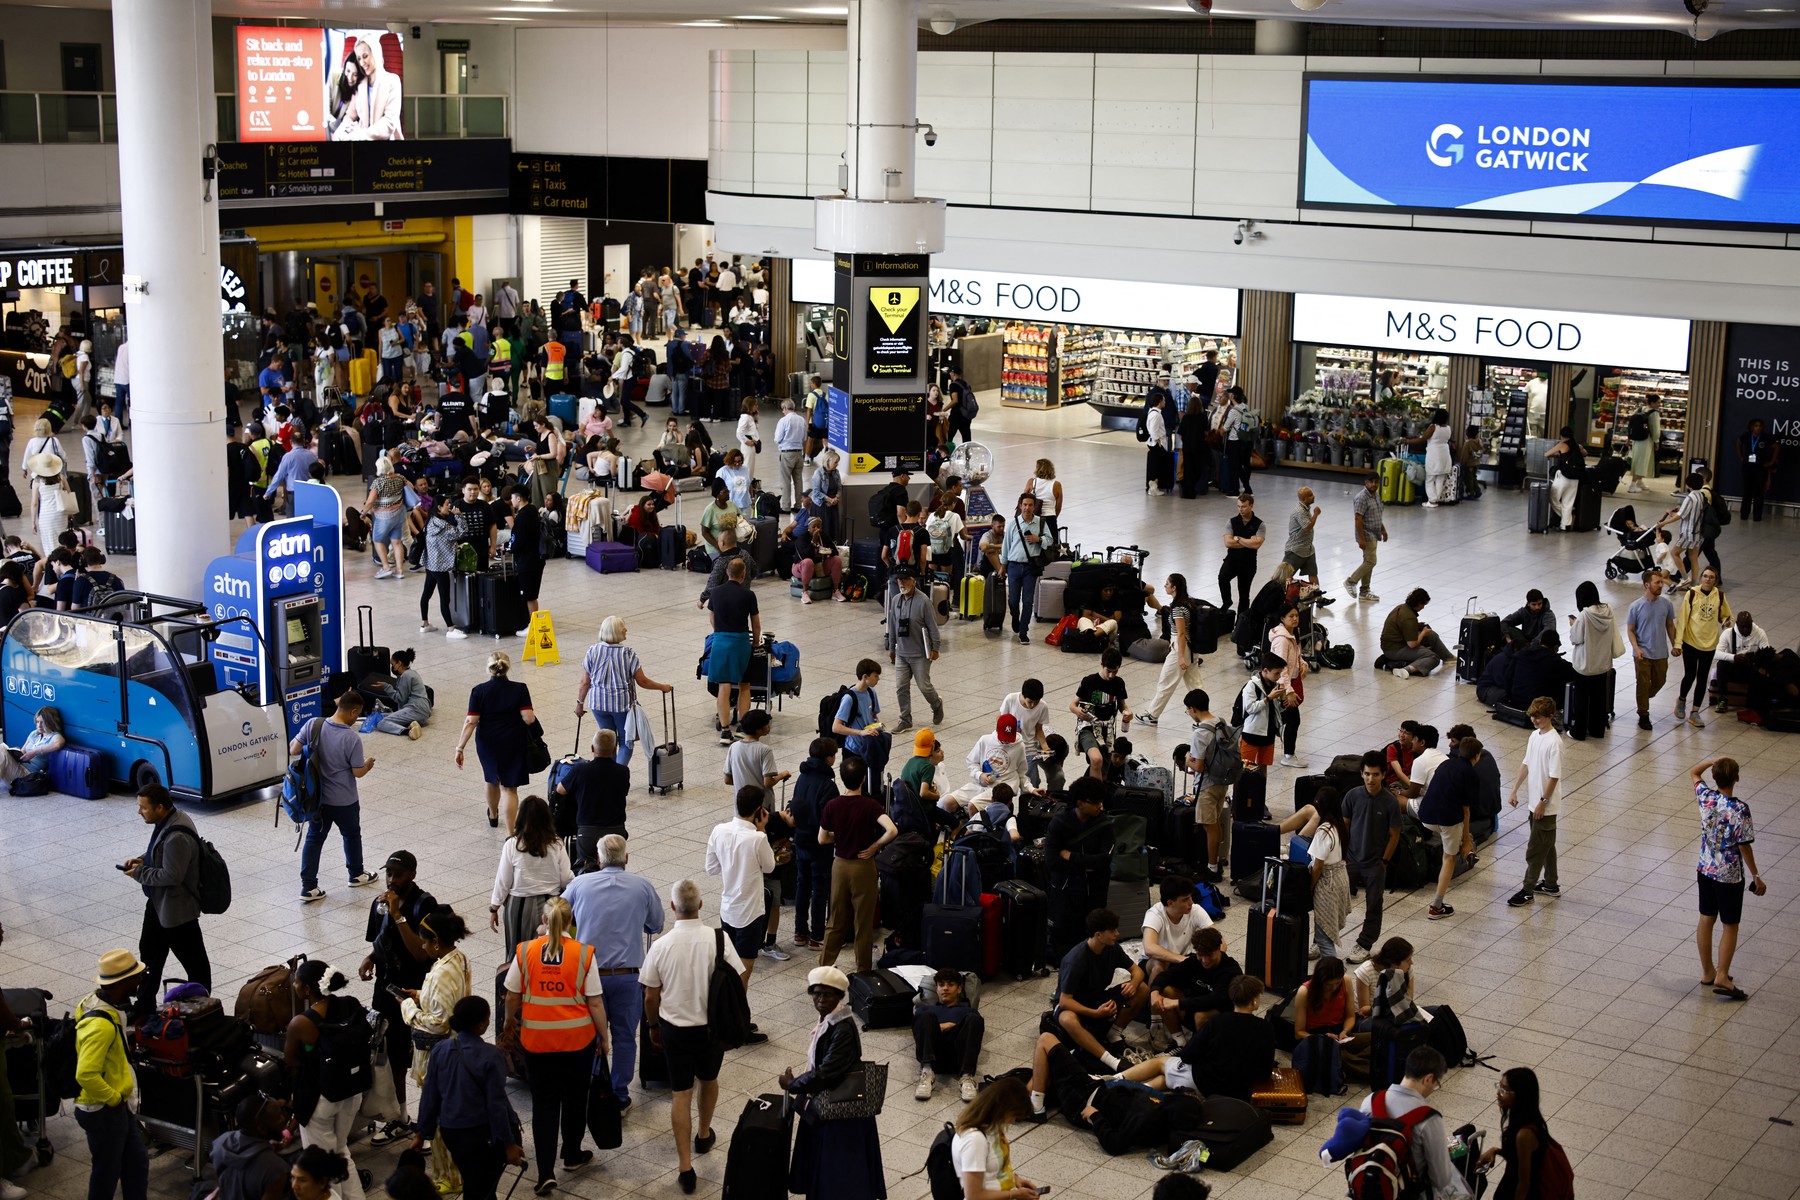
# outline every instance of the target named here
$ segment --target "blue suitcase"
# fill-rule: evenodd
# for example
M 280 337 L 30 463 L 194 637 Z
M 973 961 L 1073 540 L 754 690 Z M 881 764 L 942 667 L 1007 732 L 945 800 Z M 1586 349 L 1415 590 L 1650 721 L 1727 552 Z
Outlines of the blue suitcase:
M 576 424 L 578 415 L 578 397 L 567 393 L 551 395 L 548 402 L 548 410 L 550 415 L 561 420 L 565 432 L 573 430 Z
M 101 799 L 108 794 L 108 765 L 106 757 L 99 751 L 71 746 L 66 746 L 50 755 L 48 772 L 53 789 L 64 794 L 86 799 Z
M 639 559 L 634 547 L 618 543 L 597 541 L 589 543 L 584 556 L 590 568 L 602 574 L 614 573 L 635 572 L 639 569 Z
M 936 968 L 951 968 L 966 972 L 979 972 L 983 965 L 983 908 L 979 905 L 948 905 L 926 904 L 921 923 L 921 939 L 927 965 Z

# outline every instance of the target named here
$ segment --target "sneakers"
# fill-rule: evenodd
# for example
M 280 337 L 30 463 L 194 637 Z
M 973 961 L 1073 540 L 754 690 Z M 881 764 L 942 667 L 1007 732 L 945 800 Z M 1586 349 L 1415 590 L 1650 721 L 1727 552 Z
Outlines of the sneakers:
M 554 1176 L 546 1176 L 538 1181 L 533 1189 L 534 1195 L 541 1197 L 548 1195 L 556 1189 L 557 1182 Z
M 320 887 L 315 887 L 303 890 L 299 898 L 301 903 L 308 904 L 316 902 L 325 898 L 326 894 Z
M 1355 945 L 1346 957 L 1346 961 L 1353 965 L 1358 965 L 1368 960 L 1371 953 L 1369 949 L 1359 945 Z
M 1427 920 L 1439 920 L 1454 915 L 1454 908 L 1446 903 L 1432 903 L 1427 910 Z
M 0 1200 L 23 1200 L 29 1193 L 26 1189 L 5 1179 L 0 1179 Z
M 375 873 L 365 872 L 351 878 L 348 885 L 353 888 L 365 887 L 377 882 L 379 877 Z
M 1321 958 L 1322 953 L 1318 946 L 1314 945 L 1309 948 L 1308 959 L 1315 962 Z
M 944 723 L 946 715 L 944 709 L 940 706 L 933 708 L 932 720 L 934 727 L 941 728 Z
M 1554 897 L 1560 895 L 1560 889 L 1559 885 L 1546 882 L 1540 882 L 1534 886 L 1535 893 Z
M 372 1126 L 372 1131 L 368 1140 L 371 1146 L 383 1146 L 399 1140 L 410 1139 L 414 1131 L 412 1124 L 406 1121 L 398 1121 Z
M 1684 720 L 1687 716 L 1687 706 L 1685 698 L 1676 702 L 1674 710 L 1674 715 L 1677 720 Z
M 1158 718 L 1154 715 L 1146 712 L 1137 714 L 1134 721 L 1139 725 L 1155 727 L 1158 723 Z
M 910 717 L 903 716 L 898 723 L 890 732 L 894 735 L 898 735 L 913 729 L 913 724 Z
M 976 1077 L 970 1073 L 960 1076 L 959 1085 L 959 1092 L 960 1100 L 965 1103 L 972 1102 L 976 1097 L 979 1087 Z
M 684 1194 L 694 1194 L 697 1188 L 697 1176 L 695 1171 L 691 1168 L 678 1174 L 678 1183 L 681 1190 Z
M 529 626 L 519 630 L 513 635 L 522 638 L 524 638 L 528 636 L 530 632 Z
M 407 737 L 411 740 L 416 741 L 422 736 L 422 725 L 416 720 L 409 723 L 407 731 Z
M 728 747 L 732 745 L 735 739 L 734 735 L 731 728 L 728 726 L 721 729 L 719 733 L 718 740 L 718 745 Z
M 1316 601 L 1317 608 L 1326 608 L 1337 603 L 1336 598 L 1325 596 L 1319 596 Z
M 1714 712 L 1721 714 L 1726 714 L 1729 710 L 1729 706 L 1727 700 L 1721 699 L 1714 707 Z
M 1358 597 L 1359 601 L 1372 603 L 1376 603 L 1380 601 L 1380 597 L 1372 592 L 1363 592 Z
M 1018 642 L 1021 644 L 1029 644 L 1030 640 L 1028 634 L 1021 632 L 1018 635 Z
M 469 635 L 464 631 L 458 628 L 449 628 L 445 634 L 446 638 L 450 640 L 461 640 L 466 639 Z
M 770 1041 L 768 1035 L 759 1031 L 752 1031 L 748 1036 L 743 1044 L 746 1046 L 761 1045 Z
M 1355 585 L 1352 580 L 1347 578 L 1343 583 L 1342 588 L 1347 593 L 1354 594 L 1356 590 Z
M 1651 720 L 1647 714 L 1640 713 L 1638 720 L 1638 726 L 1641 730 L 1648 731 L 1654 730 Z
M 773 942 L 767 942 L 760 949 L 761 956 L 779 962 L 788 961 L 793 957 Z
M 384 569 L 379 571 L 373 576 L 377 580 L 394 578 L 395 576 L 391 570 Z
M 1398 678 L 1407 678 L 1412 674 L 1407 668 L 1401 667 L 1392 668 L 1392 674 Z
M 438 632 L 438 627 L 428 621 L 420 622 L 419 632 L 424 633 Z
M 1308 768 L 1308 763 L 1293 756 L 1284 754 L 1280 760 L 1280 765 L 1290 768 L 1304 770 Z
M 594 1152 L 590 1150 L 582 1150 L 572 1158 L 565 1158 L 561 1164 L 564 1170 L 569 1171 L 579 1170 L 590 1164 L 594 1158 Z
M 1690 726 L 1697 729 L 1705 729 L 1705 724 L 1700 715 L 1700 710 L 1697 706 L 1694 711 L 1688 716 L 1687 721 Z
M 715 1146 L 717 1138 L 716 1131 L 709 1131 L 705 1136 L 695 1135 L 693 1142 L 694 1153 L 703 1155 L 709 1152 Z
M 931 1097 L 936 1081 L 934 1071 L 928 1066 L 924 1066 L 921 1071 L 914 1093 L 915 1101 L 928 1101 Z
M 1508 907 L 1521 907 L 1531 904 L 1533 900 L 1533 892 L 1529 890 L 1521 890 L 1507 900 Z

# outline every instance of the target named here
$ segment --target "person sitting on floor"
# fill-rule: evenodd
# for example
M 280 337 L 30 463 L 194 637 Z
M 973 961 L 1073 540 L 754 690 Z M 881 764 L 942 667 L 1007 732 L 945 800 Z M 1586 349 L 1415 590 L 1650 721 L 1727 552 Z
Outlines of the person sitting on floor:
M 1215 926 L 1197 930 L 1193 935 L 1191 961 L 1195 964 L 1186 979 L 1179 972 L 1165 972 L 1151 998 L 1152 1010 L 1178 1029 L 1178 1039 L 1206 1023 L 1219 1013 L 1231 1010 L 1229 986 L 1243 971 L 1241 965 L 1225 951 L 1222 932 Z
M 1042 1034 L 1034 1047 L 1029 1097 L 1034 1121 L 1047 1121 L 1046 1100 L 1053 1102 L 1071 1124 L 1093 1133 L 1104 1151 L 1112 1156 L 1166 1144 L 1174 1132 L 1199 1128 L 1204 1113 L 1199 1098 L 1164 1090 L 1163 1068 L 1172 1059 L 1157 1058 L 1110 1078 L 1089 1075 L 1086 1064 L 1053 1034 Z
M 1553 629 L 1545 629 L 1536 641 L 1518 650 L 1512 669 L 1507 698 L 1509 707 L 1524 709 L 1537 697 L 1547 696 L 1557 700 L 1560 707 L 1568 685 L 1575 677 L 1573 667 L 1561 656 L 1561 636 Z
M 1070 949 L 1061 961 L 1053 1018 L 1057 1033 L 1069 1044 L 1109 1072 L 1120 1071 L 1124 1030 L 1147 1005 L 1150 993 L 1141 970 L 1119 947 L 1120 925 L 1118 916 L 1106 908 L 1091 910 L 1086 919 L 1087 938 Z
M 938 1070 L 959 1075 L 959 1095 L 965 1104 L 975 1099 L 979 1084 L 976 1072 L 985 1032 L 985 1021 L 967 1000 L 963 975 L 950 967 L 936 971 L 933 981 L 938 1003 L 919 1006 L 915 1011 L 913 1026 L 916 1058 L 921 1066 L 914 1099 L 925 1101 L 930 1099 Z
M 1543 631 L 1556 629 L 1555 618 L 1544 595 L 1539 589 L 1533 588 L 1528 591 L 1525 605 L 1503 619 L 1502 630 L 1509 642 L 1519 645 L 1527 644 L 1535 640 Z
M 1157 1087 L 1192 1089 L 1207 1097 L 1223 1095 L 1249 1102 L 1254 1087 L 1268 1079 L 1276 1064 L 1274 1035 L 1269 1023 L 1256 1012 L 1265 985 L 1259 977 L 1239 974 L 1226 989 L 1232 1009 L 1207 1022 L 1178 1053 L 1152 1058 L 1130 1069 L 1123 1077 Z
M 1509 640 L 1499 647 L 1486 664 L 1477 682 L 1477 700 L 1489 706 L 1506 703 L 1512 687 L 1512 677 L 1520 645 Z

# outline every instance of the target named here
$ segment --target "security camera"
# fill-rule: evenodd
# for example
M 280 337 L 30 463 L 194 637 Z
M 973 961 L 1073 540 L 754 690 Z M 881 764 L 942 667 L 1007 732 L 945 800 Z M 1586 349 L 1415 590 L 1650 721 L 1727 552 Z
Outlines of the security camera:
M 1233 240 L 1235 245 L 1242 245 L 1247 239 L 1253 241 L 1263 239 L 1265 235 L 1262 231 L 1255 228 L 1256 221 L 1243 219 L 1237 222 Z
M 929 26 L 933 32 L 941 36 L 948 36 L 957 29 L 958 24 L 954 17 L 946 15 L 934 17 L 929 21 Z
M 1245 239 L 1246 227 L 1246 223 L 1240 221 L 1235 229 L 1233 240 L 1235 245 L 1242 245 Z
M 924 143 L 928 147 L 934 147 L 938 141 L 938 136 L 933 126 L 928 123 L 923 123 L 918 126 L 923 134 Z

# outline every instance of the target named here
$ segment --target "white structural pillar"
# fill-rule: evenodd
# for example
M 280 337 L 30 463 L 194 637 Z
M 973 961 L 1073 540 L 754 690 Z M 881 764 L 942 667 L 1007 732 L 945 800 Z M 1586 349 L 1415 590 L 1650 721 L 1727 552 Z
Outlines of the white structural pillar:
M 223 345 L 219 322 L 219 220 L 216 189 L 203 175 L 203 156 L 217 139 L 211 6 L 194 0 L 118 0 L 113 9 L 118 129 L 128 339 L 131 346 L 133 431 L 139 588 L 179 598 L 199 598 L 204 570 L 212 558 L 229 552 L 223 412 Z
M 849 0 L 847 20 L 847 191 L 841 196 L 820 197 L 815 206 L 815 247 L 836 252 L 923 255 L 943 250 L 945 202 L 916 198 L 915 161 L 920 129 L 916 113 L 917 77 L 917 0 Z

